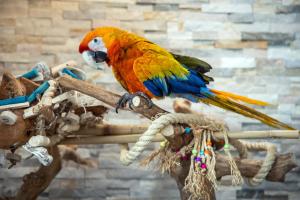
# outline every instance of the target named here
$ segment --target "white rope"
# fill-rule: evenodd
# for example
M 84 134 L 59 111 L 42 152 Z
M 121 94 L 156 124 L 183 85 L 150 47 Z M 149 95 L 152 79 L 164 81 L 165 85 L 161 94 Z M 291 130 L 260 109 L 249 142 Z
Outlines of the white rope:
M 125 148 L 120 149 L 122 150 L 120 158 L 121 162 L 125 165 L 129 165 L 141 154 L 148 144 L 152 142 L 152 140 L 156 134 L 163 131 L 168 125 L 180 123 L 197 125 L 201 126 L 205 125 L 206 126 L 217 127 L 219 124 L 220 128 L 224 128 L 225 124 L 224 126 L 211 119 L 209 119 L 203 115 L 199 114 L 192 114 L 172 113 L 168 113 L 170 114 L 165 114 L 154 120 L 150 126 L 148 128 L 129 151 Z
M 202 126 L 206 126 L 215 127 L 219 130 L 225 129 L 225 125 L 208 118 L 203 115 L 199 114 L 168 113 L 170 114 L 165 114 L 154 120 L 147 130 L 142 135 L 130 150 L 128 150 L 128 145 L 124 143 L 121 147 L 121 151 L 120 158 L 121 162 L 125 165 L 129 165 L 141 154 L 148 144 L 152 142 L 152 140 L 157 133 L 161 132 L 166 131 L 169 125 L 174 124 L 181 123 Z M 256 175 L 252 178 L 247 179 L 247 183 L 252 186 L 258 185 L 262 183 L 270 171 L 275 161 L 276 155 L 276 145 L 264 142 L 260 143 L 252 143 L 242 142 L 242 145 L 245 152 L 240 152 L 243 158 L 247 157 L 247 150 L 262 151 L 260 150 L 267 151 L 266 156 L 262 165 L 260 169 Z
M 247 184 L 251 186 L 256 186 L 262 183 L 271 170 L 276 158 L 276 146 L 273 144 L 265 142 L 257 143 L 251 143 L 243 142 L 243 143 L 246 147 L 249 150 L 260 151 L 262 150 L 267 151 L 266 157 L 265 158 L 261 167 L 257 173 L 253 178 L 245 179 L 247 180 Z

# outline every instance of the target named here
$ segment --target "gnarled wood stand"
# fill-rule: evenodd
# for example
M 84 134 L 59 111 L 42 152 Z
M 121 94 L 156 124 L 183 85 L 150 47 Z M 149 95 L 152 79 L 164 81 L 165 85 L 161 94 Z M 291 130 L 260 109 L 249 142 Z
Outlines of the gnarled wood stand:
M 55 146 L 50 149 L 50 152 L 54 158 L 53 163 L 48 167 L 41 167 L 38 171 L 25 176 L 23 180 L 24 183 L 15 199 L 25 199 L 27 200 L 36 199 L 39 194 L 47 187 L 59 171 L 61 167 L 61 159 L 59 155 L 58 148 Z M 99 86 L 96 86 L 89 83 L 65 76 L 57 79 L 57 81 L 64 90 L 75 90 L 85 94 L 96 98 L 109 106 L 114 107 L 121 96 L 108 91 Z M 114 136 L 120 139 L 114 143 L 125 143 L 134 141 L 139 137 L 140 133 L 144 131 L 145 127 L 128 128 L 117 134 L 115 131 L 117 131 L 116 127 L 107 125 L 101 127 L 100 125 L 95 128 L 80 130 L 72 134 L 75 135 L 84 135 L 88 137 L 101 137 L 99 135 L 107 134 L 107 137 Z M 270 181 L 280 182 L 284 181 L 285 174 L 296 166 L 290 153 L 284 155 L 276 155 L 276 161 L 272 169 L 266 179 Z M 181 161 L 181 165 L 171 171 L 171 175 L 176 181 L 181 195 L 181 199 L 186 200 L 191 195 L 183 190 L 184 182 L 189 171 L 190 161 Z M 243 177 L 253 177 L 258 171 L 263 162 L 259 160 L 243 159 L 236 158 L 236 163 Z M 188 135 L 183 133 L 182 125 L 175 125 L 173 134 L 165 137 L 170 143 L 172 149 L 177 149 L 187 144 L 192 138 L 192 134 Z M 141 98 L 140 106 L 134 108 L 133 112 L 140 114 L 149 119 L 154 119 L 159 113 L 166 113 L 166 111 L 154 105 L 151 109 L 148 109 L 146 102 Z M 230 168 L 226 156 L 217 153 L 216 172 L 218 178 L 230 174 Z M 178 112 L 192 112 L 184 105 L 175 105 L 175 110 Z M 67 138 L 60 143 L 76 143 L 77 141 L 73 138 Z M 211 188 L 209 198 L 211 199 L 215 199 L 215 192 Z M 158 136 L 157 141 L 161 140 L 164 136 Z M 103 143 L 108 142 L 109 141 L 101 139 Z M 97 131 L 96 135 L 91 131 Z M 208 180 L 206 184 L 210 184 Z
M 65 76 L 58 79 L 59 84 L 63 87 L 70 90 L 76 90 L 90 96 L 94 97 L 103 102 L 113 107 L 115 106 L 120 97 L 120 96 L 113 93 L 105 90 L 99 86 L 92 85 L 86 82 L 79 81 Z M 296 166 L 295 162 L 292 159 L 290 154 L 285 155 L 277 155 L 275 163 L 272 170 L 268 176 L 267 175 L 267 180 L 272 181 L 283 181 L 285 174 Z M 184 182 L 189 170 L 189 166 L 190 166 L 188 161 L 183 161 L 180 166 L 175 169 L 171 172 L 171 176 L 176 180 L 182 199 L 188 199 L 189 195 L 183 191 Z M 262 161 L 256 160 L 243 159 L 241 160 L 237 159 L 237 165 L 241 172 L 242 176 L 247 177 L 253 177 L 257 173 L 259 169 L 262 164 Z M 147 103 L 142 100 L 139 106 L 133 109 L 133 111 L 151 119 L 160 113 L 165 113 L 166 111 L 154 105 L 151 109 L 147 109 Z M 182 133 L 182 129 L 176 127 L 174 128 L 175 132 L 173 137 L 167 138 L 171 144 L 176 149 L 185 145 L 186 145 L 186 142 L 191 140 L 191 138 L 183 138 L 188 136 Z M 224 156 L 217 154 L 217 158 L 216 173 L 219 179 L 220 178 L 225 175 L 230 175 L 230 168 L 228 162 L 226 162 L 227 158 Z M 215 195 L 213 189 L 212 189 L 210 193 L 210 199 L 215 199 Z M 184 110 L 184 106 L 179 106 L 178 111 Z M 187 109 L 186 112 L 192 112 Z M 209 184 L 208 180 L 206 184 Z

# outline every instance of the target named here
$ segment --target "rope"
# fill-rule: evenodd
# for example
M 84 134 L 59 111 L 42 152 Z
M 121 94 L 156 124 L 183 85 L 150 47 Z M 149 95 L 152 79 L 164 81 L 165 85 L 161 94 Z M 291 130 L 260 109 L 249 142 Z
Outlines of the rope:
M 240 158 L 244 159 L 248 157 L 248 151 L 266 151 L 267 153 L 265 157 L 262 165 L 260 169 L 257 173 L 253 178 L 248 178 L 246 179 L 246 183 L 250 186 L 256 186 L 262 183 L 271 170 L 276 158 L 276 146 L 273 144 L 264 142 L 258 143 L 251 143 L 234 139 L 229 139 L 229 143 L 236 148 L 239 153 Z
M 164 130 L 168 125 L 180 123 L 197 125 L 202 126 L 204 125 L 214 127 L 218 130 L 223 129 L 224 129 L 225 125 L 217 122 L 204 116 L 205 115 L 195 114 L 170 113 L 169 114 L 165 114 L 154 120 L 150 126 L 148 128 L 142 135 L 130 150 L 128 152 L 127 148 L 122 148 L 121 150 L 120 161 L 125 165 L 130 165 L 144 150 L 148 144 L 152 142 L 152 140 L 157 133 L 161 132 L 165 131 Z
M 267 151 L 266 157 L 265 158 L 261 167 L 257 173 L 253 178 L 249 178 L 245 180 L 247 180 L 246 183 L 251 186 L 256 186 L 262 183 L 271 170 L 273 165 L 275 161 L 276 155 L 276 146 L 273 144 L 264 142 L 258 143 L 253 143 L 243 142 L 243 143 L 246 147 L 249 150 L 260 151 L 262 150 Z
M 128 144 L 121 144 L 121 150 L 120 159 L 123 165 L 130 165 L 141 154 L 157 133 L 167 131 L 171 124 L 175 124 L 179 123 L 195 125 L 202 126 L 208 126 L 212 127 L 216 129 L 216 131 L 222 130 L 226 130 L 226 126 L 212 119 L 208 118 L 203 115 L 199 114 L 168 113 L 170 114 L 165 114 L 154 120 L 148 128 L 129 151 Z M 264 142 L 262 143 L 253 143 L 241 142 L 237 140 L 228 138 L 226 133 L 224 138 L 227 144 L 229 143 L 233 145 L 238 151 L 241 158 L 247 158 L 248 150 L 253 151 L 267 151 L 267 153 L 263 163 L 260 169 L 256 175 L 252 178 L 248 178 L 246 182 L 248 184 L 251 186 L 255 186 L 260 184 L 266 177 L 270 171 L 275 161 L 276 155 L 276 146 L 272 144 Z M 236 165 L 231 164 L 234 168 L 230 170 L 237 172 L 236 176 L 237 178 L 236 182 L 239 183 L 241 182 L 239 171 Z M 227 155 L 230 155 L 229 148 L 225 150 Z

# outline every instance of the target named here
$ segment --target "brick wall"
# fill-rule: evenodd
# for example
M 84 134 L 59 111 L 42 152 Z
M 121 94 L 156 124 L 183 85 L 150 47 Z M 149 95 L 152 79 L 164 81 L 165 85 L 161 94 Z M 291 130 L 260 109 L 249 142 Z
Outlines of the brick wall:
M 300 0 L 146 0 L 91 0 L 87 1 L 71 0 L 0 0 L 0 70 L 9 69 L 18 75 L 28 70 L 38 61 L 45 61 L 51 66 L 73 59 L 83 64 L 81 57 L 77 51 L 79 42 L 83 35 L 93 27 L 108 25 L 117 26 L 140 34 L 172 51 L 201 58 L 209 62 L 214 68 L 210 74 L 215 80 L 211 87 L 238 93 L 270 102 L 272 106 L 260 110 L 300 129 Z M 122 199 L 126 198 L 137 199 L 179 199 L 174 181 L 157 173 L 142 169 L 138 166 L 122 167 L 118 160 L 118 147 L 115 145 L 81 146 L 78 151 L 83 157 L 91 157 L 99 161 L 99 169 L 87 169 L 72 163 L 68 163 L 40 199 Z M 249 198 L 260 199 L 297 199 L 300 194 L 300 170 L 298 168 L 288 175 L 286 183 L 265 183 L 257 188 L 239 187 L 222 187 L 218 193 L 219 199 L 245 199 Z M 29 160 L 10 170 L 0 169 L 0 196 L 12 195 L 21 181 L 21 176 L 38 166 L 35 160 Z M 255 121 L 213 108 L 202 105 L 192 105 L 195 109 L 226 120 L 232 130 L 249 130 L 270 129 Z M 89 76 L 89 80 L 106 86 L 115 91 L 122 91 L 112 77 L 109 69 L 99 72 L 83 66 Z M 140 123 L 140 119 L 133 114 L 122 112 L 120 116 L 112 113 L 106 118 L 113 123 Z M 274 140 L 280 152 L 294 151 L 299 164 L 300 153 L 296 141 L 287 140 L 280 142 Z M 171 109 L 171 99 L 158 102 L 163 108 Z

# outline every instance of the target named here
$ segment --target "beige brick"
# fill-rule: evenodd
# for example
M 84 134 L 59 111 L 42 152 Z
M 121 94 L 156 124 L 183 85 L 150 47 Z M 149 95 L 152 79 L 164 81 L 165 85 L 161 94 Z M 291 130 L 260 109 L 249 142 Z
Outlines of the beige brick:
M 114 9 L 110 9 L 106 10 L 106 18 L 109 20 L 122 20 L 120 21 L 127 20 L 143 20 L 143 12 L 138 11 L 134 11 L 128 12 L 127 9 L 122 9 L 112 8 Z
M 64 19 L 77 20 L 83 20 L 100 19 L 104 19 L 106 15 L 104 10 L 100 9 L 102 10 L 96 10 L 78 11 L 64 11 L 63 13 L 63 17 Z
M 50 27 L 52 24 L 52 22 L 50 18 L 17 18 L 16 22 L 16 26 L 22 26 L 20 27 L 24 26 L 28 27 L 37 28 L 45 26 L 46 27 Z
M 32 17 L 49 18 L 60 16 L 62 16 L 63 11 L 62 10 L 54 9 L 44 8 L 44 7 L 42 8 L 29 8 L 29 16 Z
M 65 44 L 66 42 L 66 38 L 64 37 L 60 37 L 52 36 L 54 37 L 48 36 L 50 37 L 42 37 L 42 43 L 49 44 Z
M 268 42 L 266 41 L 249 41 L 245 42 L 241 41 L 216 41 L 215 43 L 215 47 L 218 48 L 236 49 L 250 48 L 265 49 L 268 47 Z
M 162 20 L 162 19 L 166 21 L 168 20 L 172 20 L 178 18 L 179 13 L 175 11 L 163 12 L 165 11 L 159 12 L 151 11 L 153 12 L 144 12 L 144 19 L 147 20 Z
M 251 13 L 252 11 L 252 6 L 249 4 L 234 4 L 220 3 L 216 3 L 214 4 L 203 4 L 202 7 L 202 12 L 217 13 Z
M 53 19 L 53 26 L 56 27 L 62 27 L 66 29 L 70 28 L 87 29 L 91 29 L 92 24 L 91 20 L 74 20 L 58 19 Z
M 13 27 L 7 27 L 5 28 L 0 28 L 0 35 L 6 35 L 13 34 L 11 35 L 15 34 L 15 28 Z
M 99 19 L 98 19 L 93 19 L 92 22 L 92 28 L 94 28 L 104 26 L 110 26 L 121 27 L 121 25 L 120 21 L 116 20 Z
M 78 36 L 81 38 L 82 37 L 88 32 L 92 29 L 91 28 L 87 29 L 73 28 L 72 27 L 69 31 L 69 34 L 71 37 Z
M 79 3 L 77 2 L 69 2 L 55 1 L 51 1 L 51 4 L 52 8 L 56 9 L 67 10 L 71 10 L 75 11 L 79 10 Z
M 43 60 L 48 63 L 53 63 L 54 61 L 54 55 L 49 55 L 33 54 L 30 52 L 17 52 L 13 53 L 0 53 L 0 61 L 4 62 L 13 63 L 23 63 L 38 62 L 42 60 Z
M 7 42 L 3 44 L 1 44 L 2 42 L 0 41 L 0 52 L 7 53 L 12 53 L 16 51 L 16 43 L 11 43 Z
M 127 27 L 128 27 L 133 30 L 138 30 L 155 31 L 166 31 L 166 22 L 161 20 L 162 21 L 150 20 L 147 20 L 143 21 L 139 21 L 125 22 L 121 24 Z
M 20 52 L 28 52 L 32 53 L 34 52 L 38 53 L 41 52 L 41 44 L 34 44 L 24 43 L 20 43 L 22 44 L 17 44 L 17 51 Z
M 80 43 L 80 39 L 67 39 L 65 44 L 64 45 L 52 44 L 46 44 L 42 45 L 42 49 L 41 52 L 44 53 L 51 53 L 56 54 L 57 52 L 64 53 L 72 53 L 77 52 L 78 47 Z
M 131 4 L 126 7 L 128 7 L 128 11 L 137 11 L 135 10 L 142 11 L 153 11 L 153 5 L 131 5 Z
M 16 34 L 26 34 L 34 36 L 68 36 L 69 32 L 70 31 L 66 28 L 62 27 L 54 27 L 50 28 L 46 27 L 33 28 L 21 27 L 17 27 L 16 30 Z
M 198 3 L 182 3 L 184 4 L 179 4 L 179 8 L 181 9 L 194 10 L 201 10 L 201 8 L 202 4 Z
M 28 1 L 9 1 L 7 0 L 3 3 L 1 3 L 0 10 L 0 18 L 10 18 L 23 17 L 27 16 L 28 9 L 27 2 Z
M 186 20 L 190 20 L 190 19 L 202 21 L 211 21 L 224 22 L 228 20 L 227 14 L 217 13 L 205 13 L 197 12 L 183 11 L 179 13 L 179 19 Z
M 43 8 L 52 6 L 51 5 L 51 0 L 28 0 L 29 4 L 29 7 L 38 7 Z
M 40 43 L 42 42 L 42 38 L 43 37 L 39 36 L 26 35 L 22 33 L 20 35 L 16 35 L 15 38 L 16 42 L 21 43 Z
M 16 24 L 16 20 L 11 18 L 12 19 L 7 18 L 9 19 L 0 19 L 0 27 L 3 27 L 1 28 L 6 27 L 14 27 Z
M 135 0 L 86 0 L 89 1 L 96 2 L 111 3 L 119 4 L 124 3 L 133 4 L 137 1 Z

